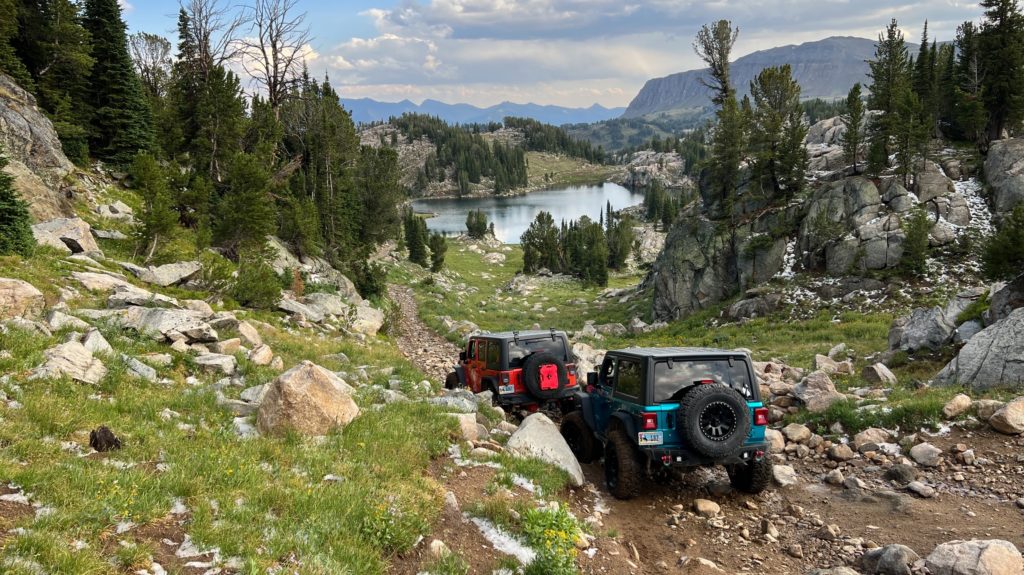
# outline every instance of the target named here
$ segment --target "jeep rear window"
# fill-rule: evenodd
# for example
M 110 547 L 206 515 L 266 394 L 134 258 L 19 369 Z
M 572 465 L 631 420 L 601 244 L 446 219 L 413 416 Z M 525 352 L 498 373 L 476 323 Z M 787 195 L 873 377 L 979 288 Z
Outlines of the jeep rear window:
M 510 341 L 508 347 L 510 369 L 521 368 L 526 357 L 534 353 L 549 353 L 561 359 L 567 363 L 571 363 L 567 355 L 565 346 L 561 338 L 557 337 L 553 340 L 549 337 L 526 340 Z
M 737 391 L 748 400 L 754 399 L 753 393 L 746 362 L 738 359 L 733 359 L 731 363 L 726 359 L 717 359 L 713 360 L 687 360 L 659 361 L 655 362 L 654 379 L 654 399 L 655 403 L 678 402 L 691 386 L 711 381 L 729 386 Z

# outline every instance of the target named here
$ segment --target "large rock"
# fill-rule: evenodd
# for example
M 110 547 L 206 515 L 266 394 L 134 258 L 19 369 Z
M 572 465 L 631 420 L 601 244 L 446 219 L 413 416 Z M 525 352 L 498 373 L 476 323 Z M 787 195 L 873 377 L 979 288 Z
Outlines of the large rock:
M 277 377 L 265 392 L 257 414 L 257 428 L 264 434 L 279 435 L 292 431 L 305 435 L 316 436 L 325 435 L 333 429 L 344 427 L 359 415 L 359 409 L 352 397 L 353 389 L 333 373 L 309 361 L 305 361 Z
M 363 334 L 369 336 L 375 336 L 384 325 L 385 319 L 383 312 L 370 306 L 369 302 L 364 301 L 353 308 L 353 316 L 350 322 L 350 329 L 354 332 Z
M 991 325 L 1009 316 L 1014 309 L 1024 307 L 1024 272 L 1013 280 L 1008 283 L 1001 286 L 997 289 L 993 289 L 993 293 L 990 296 L 990 303 L 989 308 L 984 317 L 986 325 Z
M 123 327 L 132 329 L 150 336 L 160 341 L 171 339 L 173 334 L 183 334 L 190 342 L 211 342 L 219 340 L 218 333 L 206 322 L 202 313 L 186 310 L 138 307 L 131 307 L 123 310 L 114 310 L 107 316 L 119 322 Z
M 974 335 L 961 349 L 957 356 L 947 364 L 934 380 L 934 385 L 957 385 L 976 390 L 1005 387 L 1024 391 L 1024 308 L 1018 308 L 1004 319 Z
M 999 140 L 991 144 L 985 163 L 985 175 L 992 192 L 992 208 L 998 214 L 1005 215 L 1010 213 L 1018 205 L 1024 203 L 1024 138 Z
M 74 380 L 89 384 L 97 384 L 107 373 L 107 369 L 99 359 L 94 358 L 92 353 L 78 341 L 71 341 L 66 343 L 56 346 L 45 351 L 46 361 L 40 366 L 33 370 L 30 379 L 52 379 L 67 376 Z
M 347 302 L 339 295 L 318 292 L 302 297 L 301 302 L 307 306 L 319 312 L 325 316 L 332 315 L 339 317 L 343 317 L 348 313 L 350 308 Z
M 833 383 L 826 373 L 822 371 L 814 371 L 805 377 L 798 385 L 793 388 L 793 395 L 802 401 L 808 410 L 814 412 L 822 412 L 837 401 L 842 400 L 845 396 L 838 392 Z
M 955 318 L 948 318 L 943 308 L 937 306 L 932 308 L 918 308 L 913 310 L 910 316 L 905 317 L 894 320 L 888 336 L 890 349 L 914 352 L 921 350 L 937 351 L 951 343 L 956 327 Z
M 861 557 L 861 565 L 865 572 L 871 575 L 912 575 L 911 566 L 921 558 L 911 548 L 897 544 L 892 544 L 884 547 L 869 550 Z
M 9 162 L 4 171 L 13 176 L 15 189 L 28 204 L 33 219 L 40 221 L 71 215 L 73 211 L 70 200 L 62 191 L 67 176 L 73 172 L 74 167 L 64 154 L 57 134 L 50 120 L 37 106 L 35 98 L 6 75 L 0 72 L 0 143 Z
M 925 565 L 931 575 L 1019 575 L 1024 572 L 1024 561 L 1021 554 L 1013 544 L 1004 540 L 973 540 L 969 541 L 953 541 L 939 545 L 925 558 Z
M 1019 398 L 1008 403 L 993 414 L 988 421 L 993 428 L 1002 433 L 1013 435 L 1024 433 L 1024 398 Z
M 67 253 L 86 253 L 101 252 L 92 233 L 89 224 L 80 218 L 60 218 L 33 225 L 32 230 L 38 244 L 50 246 Z
M 584 477 L 578 461 L 561 435 L 557 426 L 545 415 L 539 412 L 530 415 L 523 421 L 519 428 L 509 439 L 506 445 L 506 451 L 516 457 L 526 458 L 533 457 L 549 463 L 566 471 L 569 475 L 572 484 L 577 487 L 583 485 Z
M 897 383 L 897 378 L 888 367 L 881 363 L 875 363 L 875 364 L 864 367 L 862 371 L 862 378 L 866 381 L 873 384 L 894 385 Z
M 325 317 L 322 312 L 293 299 L 283 298 L 278 302 L 278 309 L 292 315 L 297 315 L 301 316 L 307 320 L 316 323 L 324 321 Z
M 923 203 L 928 202 L 936 198 L 946 196 L 953 194 L 955 190 L 952 181 L 947 177 L 938 164 L 929 161 L 924 163 L 915 176 L 914 190 L 917 195 L 919 200 Z
M 202 265 L 197 261 L 186 261 L 173 263 L 155 267 L 124 266 L 143 282 L 165 287 L 183 283 L 196 276 L 202 269 Z
M 597 349 L 585 343 L 577 342 L 572 344 L 572 349 L 576 362 L 577 373 L 580 374 L 580 382 L 585 384 L 586 374 L 590 372 L 596 371 L 598 367 L 603 361 L 606 350 Z
M 218 372 L 224 375 L 230 376 L 234 374 L 237 368 L 237 360 L 234 356 L 215 353 L 210 353 L 198 356 L 194 359 L 195 363 L 203 370 L 211 372 Z
M 88 290 L 100 292 L 107 291 L 111 291 L 118 287 L 136 288 L 122 276 L 116 275 L 111 273 L 81 272 L 72 272 L 71 277 L 80 283 Z
M 654 264 L 652 274 L 655 291 L 653 306 L 653 316 L 658 320 L 671 321 L 684 317 L 697 310 L 703 309 L 727 298 L 739 289 L 739 283 L 736 273 L 735 255 L 730 234 L 722 231 L 716 223 L 701 217 L 691 217 L 682 220 L 672 227 L 668 235 L 665 248 Z
M 0 278 L 0 320 L 4 320 L 19 317 L 29 319 L 37 317 L 41 314 L 45 304 L 44 295 L 32 285 L 22 280 L 6 278 Z

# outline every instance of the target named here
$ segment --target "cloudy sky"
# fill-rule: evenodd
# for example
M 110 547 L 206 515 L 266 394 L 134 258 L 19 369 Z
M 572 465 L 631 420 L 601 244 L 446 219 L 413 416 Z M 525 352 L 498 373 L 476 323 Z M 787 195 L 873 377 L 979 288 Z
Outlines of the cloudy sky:
M 736 57 L 760 49 L 842 35 L 874 38 L 891 18 L 897 18 L 909 39 L 916 42 L 926 18 L 934 38 L 951 40 L 960 21 L 980 18 L 981 11 L 976 2 L 954 0 L 298 0 L 314 35 L 308 66 L 318 75 L 327 72 L 343 97 L 370 97 L 384 101 L 433 99 L 486 106 L 505 101 L 581 106 L 597 103 L 607 106 L 626 106 L 647 79 L 701 66 L 690 45 L 699 25 L 722 18 L 731 19 L 741 30 Z M 173 37 L 178 0 L 121 0 L 130 28 Z M 228 6 L 247 0 L 221 0 Z

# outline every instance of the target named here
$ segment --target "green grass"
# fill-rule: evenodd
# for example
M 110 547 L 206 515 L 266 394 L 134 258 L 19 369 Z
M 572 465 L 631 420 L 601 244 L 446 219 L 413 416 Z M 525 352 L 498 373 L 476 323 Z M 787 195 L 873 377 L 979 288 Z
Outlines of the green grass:
M 132 543 L 134 530 L 117 536 L 113 527 L 127 520 L 142 526 L 166 519 L 175 498 L 183 501 L 191 513 L 183 528 L 200 545 L 220 548 L 224 557 L 242 557 L 246 572 L 260 572 L 298 558 L 295 573 L 385 573 L 391 557 L 410 549 L 419 536 L 427 534 L 442 505 L 443 490 L 426 472 L 431 459 L 442 455 L 455 437 L 455 422 L 428 404 L 409 402 L 364 410 L 352 424 L 320 441 L 293 436 L 242 440 L 234 433 L 231 413 L 217 406 L 215 392 L 207 385 L 221 376 L 199 375 L 205 384 L 194 388 L 183 382 L 192 372 L 190 358 L 175 355 L 174 363 L 157 371 L 173 383 L 166 386 L 129 377 L 120 358 L 102 358 L 110 372 L 96 387 L 63 379 L 25 381 L 30 370 L 44 361 L 43 351 L 63 340 L 64 332 L 48 337 L 12 329 L 0 336 L 0 348 L 11 353 L 0 360 L 0 372 L 13 375 L 3 389 L 21 408 L 0 405 L 0 481 L 20 485 L 37 503 L 53 508 L 52 515 L 17 522 L 28 531 L 4 539 L 0 555 L 5 572 L 30 572 L 23 560 L 35 562 L 53 573 L 116 573 L 146 566 L 153 542 Z M 262 328 L 263 339 L 291 366 L 306 358 L 336 370 L 370 365 L 371 383 L 387 384 L 389 378 L 400 378 L 409 393 L 424 374 L 401 357 L 394 343 L 386 337 L 366 344 L 308 333 Z M 68 275 L 77 267 L 45 249 L 31 259 L 0 258 L 0 276 L 22 278 L 43 289 L 52 304 L 58 286 L 69 285 L 85 293 Z M 123 448 L 104 457 L 82 457 L 61 447 L 71 441 L 85 451 L 90 430 L 106 424 L 123 440 Z M 117 352 L 133 355 L 169 351 L 165 345 L 109 325 L 98 325 Z M 240 356 L 239 372 L 247 386 L 270 382 L 277 372 L 253 365 Z M 282 327 L 279 315 L 262 312 L 239 315 Z M 341 351 L 352 360 L 346 364 L 324 357 Z M 77 304 L 102 305 L 102 295 L 83 298 Z M 165 407 L 181 415 L 167 420 L 159 416 Z M 327 473 L 345 478 L 340 482 L 322 481 Z M 85 541 L 87 548 L 72 551 L 73 540 Z M 223 393 L 235 398 L 242 388 L 229 387 Z M 393 367 L 390 377 L 373 367 Z M 168 290 L 179 297 L 187 292 Z
M 649 304 L 640 298 L 631 305 L 620 306 L 613 300 L 597 299 L 605 288 L 583 286 L 576 280 L 540 281 L 540 287 L 528 297 L 504 291 L 503 287 L 511 281 L 522 267 L 522 250 L 517 246 L 510 246 L 505 263 L 493 265 L 484 263 L 479 255 L 465 249 L 467 244 L 451 240 L 443 275 L 456 284 L 465 284 L 467 294 L 443 287 L 431 279 L 429 272 L 405 261 L 391 270 L 391 281 L 413 285 L 420 308 L 420 317 L 431 327 L 443 335 L 447 333 L 441 318 L 446 316 L 458 320 L 469 320 L 489 331 L 524 329 L 538 322 L 541 326 L 573 330 L 581 328 L 586 320 L 591 319 L 598 323 L 625 322 L 635 315 L 647 316 Z M 614 274 L 610 277 L 609 288 L 629 287 L 639 282 L 641 276 L 633 274 Z M 544 310 L 554 307 L 556 311 L 534 311 L 536 303 Z M 449 339 L 457 343 L 462 343 L 457 335 L 449 334 Z
M 541 152 L 527 152 L 528 172 L 528 181 L 530 186 L 550 187 L 592 184 L 600 183 L 605 181 L 615 172 L 615 167 L 588 163 L 581 159 Z M 546 180 L 544 174 L 551 174 L 551 178 Z
M 421 571 L 431 575 L 468 575 L 470 567 L 467 562 L 454 552 L 449 552 L 425 566 Z

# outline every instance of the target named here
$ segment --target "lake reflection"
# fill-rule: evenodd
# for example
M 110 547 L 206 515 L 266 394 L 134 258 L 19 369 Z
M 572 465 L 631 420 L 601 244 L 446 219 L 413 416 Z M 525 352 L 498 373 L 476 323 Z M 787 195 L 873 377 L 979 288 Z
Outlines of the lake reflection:
M 596 221 L 610 200 L 613 209 L 617 210 L 642 203 L 644 194 L 633 192 L 612 182 L 597 185 L 577 186 L 534 192 L 525 195 L 508 197 L 490 197 L 455 199 L 423 199 L 412 202 L 413 209 L 418 212 L 439 214 L 426 220 L 429 230 L 456 235 L 466 231 L 465 223 L 468 212 L 472 210 L 483 210 L 489 222 L 493 222 L 497 238 L 506 243 L 518 244 L 522 234 L 541 211 L 549 211 L 558 225 L 563 220 L 575 220 L 585 215 Z

